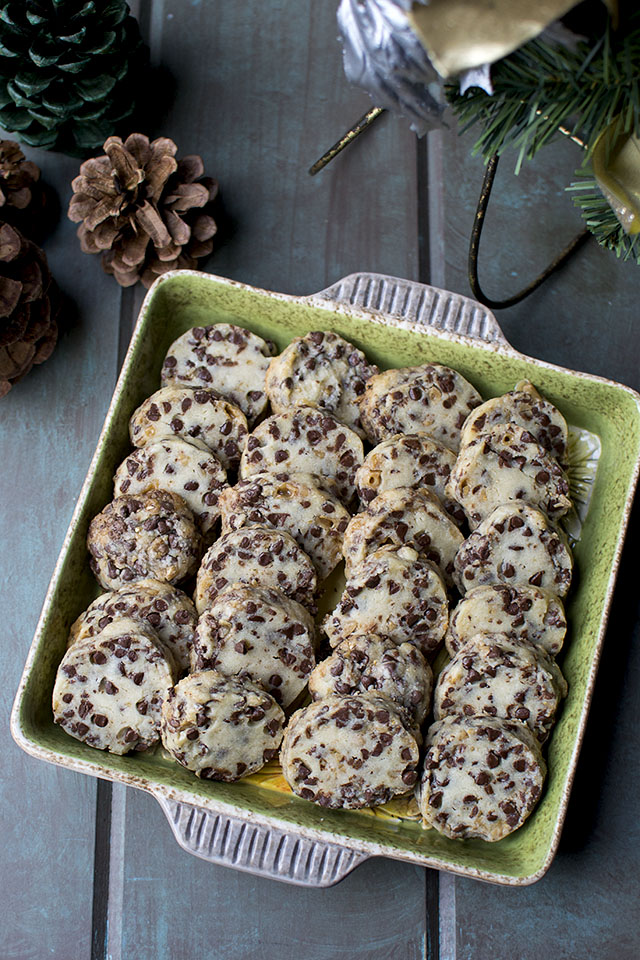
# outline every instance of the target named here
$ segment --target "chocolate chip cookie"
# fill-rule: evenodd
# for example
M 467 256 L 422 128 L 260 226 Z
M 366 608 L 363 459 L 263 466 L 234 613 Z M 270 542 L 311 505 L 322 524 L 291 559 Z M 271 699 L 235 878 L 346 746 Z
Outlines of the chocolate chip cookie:
M 347 577 L 351 577 L 357 566 L 362 563 L 369 554 L 384 546 L 409 546 L 437 566 L 446 583 L 451 586 L 454 558 L 464 539 L 458 528 L 444 511 L 437 498 L 426 489 L 396 488 L 379 494 L 364 511 L 351 519 L 344 535 L 343 551 Z
M 364 458 L 363 446 L 360 437 L 330 414 L 312 407 L 298 407 L 269 417 L 257 426 L 249 437 L 241 460 L 240 475 L 244 480 L 257 473 L 268 472 L 280 479 L 286 479 L 287 475 L 300 473 L 313 474 L 334 481 L 338 497 L 346 506 L 352 501 L 355 491 L 355 475 Z
M 254 587 L 262 586 L 276 588 L 314 613 L 316 609 L 315 598 L 317 586 L 317 575 L 311 560 L 286 531 L 264 527 L 242 527 L 219 538 L 207 551 L 198 570 L 196 590 L 194 600 L 199 614 L 211 606 L 220 592 L 235 582 L 242 582 Z
M 562 602 L 550 592 L 528 585 L 510 586 L 505 583 L 479 586 L 469 590 L 451 613 L 445 641 L 448 652 L 452 657 L 470 639 L 479 632 L 500 633 L 538 646 L 551 656 L 556 656 L 562 648 L 567 629 L 567 623 Z
M 121 755 L 133 750 L 143 750 L 153 745 L 160 737 L 160 715 L 162 704 L 167 697 L 174 681 L 173 665 L 151 634 L 138 623 L 136 632 L 124 632 L 114 624 L 103 634 L 76 643 L 67 650 L 58 668 L 53 694 L 54 721 L 73 737 L 93 747 Z
M 155 490 L 145 494 L 121 496 L 109 503 L 90 523 L 87 539 L 91 570 L 105 589 L 114 590 L 128 586 L 134 581 L 152 578 L 173 584 L 177 584 L 196 571 L 201 552 L 201 540 L 193 515 L 181 496 L 162 490 Z
M 313 619 L 305 608 L 276 589 L 250 586 L 236 582 L 219 594 L 210 608 L 203 613 L 198 622 L 193 648 L 193 668 L 198 670 L 213 668 L 226 675 L 246 676 L 258 682 L 285 708 L 294 702 L 303 690 L 316 663 L 315 656 L 316 635 Z
M 546 740 L 554 723 L 558 708 L 567 691 L 567 684 L 557 664 L 541 650 L 524 641 L 497 634 L 479 633 L 466 642 L 439 675 L 434 694 L 434 716 L 437 721 L 450 714 L 459 713 L 469 716 L 487 716 L 520 721 L 528 726 L 541 743 Z
M 551 520 L 557 520 L 571 509 L 568 479 L 555 458 L 549 455 L 527 430 L 515 424 L 495 424 L 462 448 L 446 487 L 447 494 L 461 504 L 473 529 L 499 505 L 512 501 L 523 501 L 544 511 Z
M 541 511 L 527 505 L 506 504 L 494 510 L 461 545 L 455 558 L 455 581 L 462 593 L 478 585 L 505 583 L 511 586 L 536 586 L 561 597 L 566 596 L 571 584 L 573 560 L 563 534 L 553 526 Z
M 431 438 L 425 433 L 416 432 L 412 434 L 398 434 L 380 443 L 370 451 L 356 474 L 356 488 L 361 501 L 366 507 L 379 493 L 400 487 L 426 488 L 435 494 L 452 520 L 459 526 L 465 521 L 465 514 L 461 507 L 445 493 L 445 487 L 456 461 L 456 456 L 451 450 Z
M 266 390 L 274 412 L 279 413 L 297 406 L 315 407 L 334 415 L 338 420 L 363 437 L 358 400 L 363 393 L 368 379 L 378 372 L 378 368 L 367 360 L 366 356 L 352 344 L 335 333 L 326 331 L 313 331 L 305 336 L 296 338 L 270 363 L 266 378 Z
M 165 748 L 179 763 L 202 778 L 231 782 L 256 772 L 267 762 L 277 756 L 285 720 L 283 712 L 274 700 L 259 684 L 233 677 L 225 677 L 213 669 L 189 675 L 180 681 L 171 692 L 162 709 L 162 741 Z
M 266 526 L 289 533 L 312 560 L 320 580 L 325 579 L 340 561 L 343 537 L 351 516 L 337 498 L 298 477 L 291 476 L 287 481 L 279 481 L 272 474 L 257 474 L 225 490 L 220 498 L 223 534 L 245 527 Z
M 399 433 L 412 434 L 419 430 L 456 452 L 459 448 L 461 428 L 470 412 L 482 402 L 482 397 L 460 373 L 448 367 L 437 364 L 426 364 L 421 366 L 387 370 L 369 379 L 360 398 L 360 413 L 365 433 L 372 443 L 378 443 Z
M 546 766 L 537 743 L 525 725 L 497 719 L 453 716 L 430 726 L 426 740 L 427 749 L 419 793 L 419 804 L 425 823 L 450 839 L 478 838 L 490 842 L 498 841 L 521 827 L 539 800 L 546 775 Z
M 417 778 L 418 746 L 414 738 L 405 728 L 400 717 L 386 697 L 365 694 L 357 696 L 329 696 L 294 713 L 285 732 L 280 757 L 283 775 L 294 793 L 302 798 L 326 807 L 355 809 L 384 803 L 413 789 Z
M 210 389 L 189 387 L 178 384 L 161 388 L 142 403 L 132 415 L 129 426 L 131 442 L 134 447 L 143 447 L 156 440 L 177 437 L 190 441 L 199 440 L 212 452 L 225 469 L 237 469 L 248 435 L 248 427 L 246 417 L 239 408 Z
M 129 493 L 135 495 L 159 489 L 175 493 L 182 497 L 193 514 L 203 534 L 210 534 L 220 514 L 218 500 L 220 494 L 227 486 L 226 472 L 219 461 L 207 450 L 179 438 L 167 438 L 150 443 L 141 449 L 134 450 L 117 469 L 114 479 L 114 491 L 116 496 Z
M 448 624 L 448 599 L 445 585 L 437 568 L 410 547 L 384 547 L 367 555 L 350 573 L 341 599 L 337 606 L 323 621 L 323 628 L 333 647 L 353 634 L 369 633 L 387 636 L 397 643 L 409 642 L 428 658 L 432 657 L 441 644 Z
M 210 387 L 241 409 L 251 424 L 266 410 L 265 375 L 271 359 L 277 352 L 275 345 L 236 325 L 223 323 L 200 327 L 195 327 L 183 334 L 169 348 L 162 367 L 161 378 L 163 386 L 179 383 L 194 387 Z

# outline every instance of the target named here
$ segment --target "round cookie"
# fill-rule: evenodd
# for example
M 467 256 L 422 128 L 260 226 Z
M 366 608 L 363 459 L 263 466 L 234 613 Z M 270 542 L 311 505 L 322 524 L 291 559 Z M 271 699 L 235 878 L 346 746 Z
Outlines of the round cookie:
M 525 380 L 518 383 L 513 390 L 499 397 L 490 399 L 476 407 L 466 420 L 462 430 L 461 446 L 468 444 L 498 423 L 514 423 L 524 428 L 552 455 L 562 463 L 566 462 L 568 439 L 568 430 L 566 421 L 558 409 L 552 404 L 543 399 L 534 386 L 529 381 Z
M 169 349 L 162 366 L 161 381 L 163 386 L 179 383 L 194 387 L 210 387 L 239 407 L 251 424 L 266 410 L 265 378 L 270 359 L 277 351 L 274 344 L 236 325 L 223 323 L 190 329 L 176 340 Z
M 267 762 L 275 757 L 282 738 L 285 718 L 281 709 L 259 684 L 233 677 L 225 677 L 213 669 L 191 674 L 180 681 L 171 692 L 162 709 L 162 741 L 165 748 L 178 762 L 195 773 L 198 777 L 231 782 L 256 772 Z
M 211 607 L 202 614 L 198 622 L 193 648 L 193 668 L 197 670 L 213 668 L 224 674 L 250 678 L 259 683 L 285 708 L 294 702 L 306 686 L 309 676 L 316 663 L 314 650 L 316 641 L 314 621 L 306 609 L 276 589 L 249 586 L 242 583 L 234 583 L 218 595 Z
M 437 497 L 452 520 L 459 526 L 465 521 L 465 514 L 461 507 L 445 494 L 445 487 L 456 461 L 456 455 L 448 448 L 429 437 L 425 432 L 410 434 L 398 434 L 378 444 L 366 457 L 356 474 L 356 488 L 361 501 L 366 507 L 379 493 L 399 487 L 428 488 Z
M 547 454 L 544 447 L 537 443 L 529 432 L 516 424 L 496 424 L 462 448 L 446 487 L 447 494 L 461 504 L 473 529 L 499 505 L 513 501 L 523 501 L 544 511 L 551 520 L 560 519 L 571 507 L 568 479 L 555 458 Z
M 438 364 L 426 364 L 421 366 L 387 370 L 369 379 L 360 400 L 361 420 L 367 436 L 374 444 L 400 434 L 412 434 L 418 431 L 426 433 L 455 452 L 459 449 L 461 428 L 470 412 L 482 402 L 482 397 L 459 372 Z
M 148 444 L 143 448 L 134 450 L 117 469 L 114 479 L 114 491 L 116 496 L 128 493 L 136 495 L 155 489 L 163 489 L 180 495 L 194 515 L 203 534 L 210 533 L 219 516 L 218 497 L 226 487 L 226 472 L 218 460 L 209 451 L 179 438 L 165 438 Z
M 536 587 L 522 585 L 517 588 L 506 584 L 488 584 L 470 589 L 451 613 L 445 643 L 450 656 L 454 656 L 462 646 L 476 634 L 483 631 L 493 634 L 501 633 L 519 640 L 527 641 L 541 648 L 551 656 L 556 656 L 562 648 L 567 629 L 567 624 L 562 602 L 551 593 Z
M 463 542 L 455 558 L 454 580 L 462 593 L 478 585 L 503 583 L 517 587 L 521 585 L 539 587 L 560 597 L 565 597 L 571 585 L 573 563 L 571 553 L 561 532 L 552 526 L 541 511 L 527 505 L 506 504 L 499 507 Z
M 232 531 L 219 538 L 209 549 L 204 556 L 198 572 L 194 600 L 199 614 L 211 606 L 219 593 L 233 583 L 242 582 L 254 587 L 262 586 L 276 588 L 314 613 L 316 609 L 315 598 L 317 586 L 317 576 L 311 560 L 288 533 L 270 528 L 255 526 Z
M 325 807 L 355 809 L 385 803 L 395 796 L 408 793 L 416 783 L 419 752 L 415 738 L 406 730 L 400 718 L 386 697 L 365 694 L 357 696 L 329 696 L 294 713 L 285 732 L 280 757 L 283 775 L 295 794 Z
M 445 585 L 436 567 L 409 547 L 392 548 L 384 547 L 367 555 L 348 577 L 342 597 L 335 609 L 324 618 L 323 627 L 333 648 L 353 634 L 377 634 L 389 637 L 396 644 L 407 642 L 415 646 L 427 658 L 432 657 L 441 644 L 448 625 L 448 599 Z
M 419 804 L 425 823 L 450 839 L 478 838 L 490 842 L 498 841 L 522 826 L 539 800 L 546 775 L 546 766 L 535 738 L 523 724 L 496 719 L 455 716 L 446 718 L 430 727 L 426 739 L 427 748 L 419 792 Z
M 444 511 L 436 497 L 426 489 L 397 488 L 380 493 L 364 511 L 351 519 L 345 532 L 343 546 L 346 573 L 348 578 L 370 553 L 384 546 L 409 546 L 419 552 L 422 558 L 430 561 L 436 565 L 448 586 L 453 583 L 452 578 L 454 558 L 464 538 L 457 527 Z
M 129 429 L 132 446 L 140 448 L 159 439 L 178 437 L 191 442 L 200 441 L 212 452 L 225 469 L 237 469 L 248 435 L 247 419 L 240 409 L 227 400 L 218 396 L 214 390 L 176 384 L 161 388 L 139 406 L 130 419 Z
M 145 579 L 113 592 L 105 593 L 92 602 L 71 626 L 68 645 L 96 636 L 111 624 L 121 622 L 122 618 L 130 618 L 153 629 L 157 635 L 163 647 L 169 649 L 180 671 L 188 671 L 190 663 L 190 654 L 197 618 L 195 606 L 188 596 L 180 590 L 158 580 Z
M 468 641 L 440 673 L 434 694 L 434 716 L 437 721 L 454 712 L 474 717 L 480 715 L 520 721 L 527 725 L 541 742 L 547 739 L 553 725 L 560 702 L 567 694 L 567 685 L 558 665 L 539 648 L 535 648 L 526 642 L 497 634 L 479 633 Z
M 307 473 L 329 478 L 335 482 L 338 497 L 347 505 L 352 501 L 355 493 L 355 474 L 364 457 L 363 445 L 360 436 L 329 414 L 316 408 L 306 407 L 297 407 L 269 417 L 257 426 L 249 437 L 241 460 L 240 475 L 244 480 L 256 473 L 268 472 L 283 480 L 287 474 Z
M 335 333 L 326 331 L 313 331 L 305 336 L 296 338 L 270 363 L 266 378 L 266 389 L 274 413 L 280 413 L 293 407 L 304 406 L 315 407 L 334 415 L 337 419 L 363 437 L 358 400 L 364 391 L 365 384 L 370 377 L 378 372 L 378 368 L 367 360 L 366 356 L 352 344 Z
M 424 721 L 430 707 L 433 682 L 433 674 L 428 664 L 416 646 L 408 643 L 397 644 L 388 638 L 377 636 L 367 631 L 366 635 L 354 635 L 340 643 L 330 656 L 316 666 L 309 678 L 309 692 L 314 700 L 320 700 L 332 695 L 345 696 L 361 693 L 376 693 L 387 697 L 392 700 L 401 716 L 406 716 L 408 725 L 419 728 Z
M 150 633 L 137 624 L 138 632 L 123 632 L 132 621 L 125 620 L 119 629 L 114 623 L 104 634 L 78 642 L 67 650 L 58 668 L 53 694 L 54 721 L 73 737 L 97 748 L 121 755 L 134 749 L 143 750 L 154 744 L 160 737 L 160 710 L 174 682 L 173 665 Z
M 224 491 L 220 498 L 223 534 L 248 526 L 265 526 L 289 533 L 311 559 L 320 580 L 325 579 L 340 561 L 343 538 L 350 516 L 339 500 L 300 477 L 292 477 L 282 482 L 266 472 L 240 482 Z
M 138 496 L 126 495 L 114 499 L 90 522 L 87 539 L 91 569 L 101 585 L 110 591 L 131 585 L 133 581 L 152 578 L 173 584 L 178 583 L 196 571 L 201 551 L 201 539 L 191 512 L 181 496 L 162 490 L 155 490 Z

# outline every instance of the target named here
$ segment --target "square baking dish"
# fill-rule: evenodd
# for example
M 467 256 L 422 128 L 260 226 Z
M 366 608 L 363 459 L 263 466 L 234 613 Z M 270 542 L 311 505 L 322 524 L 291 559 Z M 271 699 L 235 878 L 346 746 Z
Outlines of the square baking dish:
M 492 315 L 473 300 L 412 282 L 373 274 L 353 274 L 322 293 L 303 298 L 268 292 L 200 272 L 174 271 L 159 278 L 146 296 L 84 486 L 62 547 L 13 708 L 11 727 L 17 744 L 36 757 L 79 771 L 145 789 L 159 800 L 181 845 L 200 857 L 302 885 L 329 886 L 369 856 L 386 856 L 493 882 L 514 885 L 530 884 L 546 873 L 557 848 L 592 694 L 610 602 L 640 463 L 640 396 L 627 387 L 526 357 L 509 347 Z M 510 390 L 518 380 L 529 378 L 548 400 L 557 405 L 571 425 L 597 436 L 601 447 L 586 518 L 574 550 L 577 575 L 566 605 L 570 631 L 560 663 L 570 688 L 547 750 L 549 774 L 542 800 L 524 827 L 498 843 L 448 840 L 417 822 L 355 811 L 330 811 L 247 779 L 231 784 L 197 780 L 188 770 L 167 761 L 159 750 L 120 757 L 95 750 L 67 736 L 52 720 L 51 697 L 56 669 L 65 649 L 70 624 L 100 591 L 88 567 L 85 543 L 88 522 L 112 498 L 113 471 L 129 451 L 128 420 L 134 409 L 159 386 L 160 366 L 170 343 L 190 326 L 230 321 L 274 341 L 281 350 L 292 338 L 315 329 L 333 330 L 353 342 L 383 369 L 433 361 L 455 367 L 487 398 Z

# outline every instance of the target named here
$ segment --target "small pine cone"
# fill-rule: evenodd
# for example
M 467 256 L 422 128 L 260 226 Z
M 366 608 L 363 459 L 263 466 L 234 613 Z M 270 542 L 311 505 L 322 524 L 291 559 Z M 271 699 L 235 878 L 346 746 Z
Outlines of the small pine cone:
M 51 277 L 44 252 L 32 242 L 24 238 L 17 229 L 6 223 L 0 225 L 0 397 L 5 396 L 14 384 L 24 377 L 34 364 L 41 363 L 49 357 L 55 346 L 58 334 L 56 319 L 58 304 L 57 288 Z
M 69 218 L 80 225 L 77 231 L 83 252 L 101 254 L 103 269 L 114 276 L 121 286 L 131 286 L 140 279 L 147 288 L 162 273 L 178 267 L 197 267 L 197 262 L 211 252 L 216 225 L 211 213 L 218 183 L 205 176 L 201 157 L 190 156 L 176 162 L 177 147 L 171 139 L 161 138 L 151 142 L 143 134 L 131 134 L 124 143 L 119 137 L 110 137 L 104 144 L 105 155 L 85 161 L 80 168 L 80 174 L 72 183 L 73 194 L 68 211 Z

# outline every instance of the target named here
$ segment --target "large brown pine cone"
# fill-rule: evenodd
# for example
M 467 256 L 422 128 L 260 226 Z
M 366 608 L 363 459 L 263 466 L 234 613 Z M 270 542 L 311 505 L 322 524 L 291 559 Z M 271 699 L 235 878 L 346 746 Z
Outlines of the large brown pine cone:
M 44 252 L 32 242 L 24 238 L 17 229 L 3 222 L 0 226 L 0 397 L 5 396 L 14 384 L 24 377 L 34 364 L 41 363 L 49 357 L 55 346 L 58 334 L 56 319 L 58 303 L 57 289 L 51 277 Z
M 80 175 L 71 182 L 74 194 L 69 205 L 68 217 L 79 224 L 78 234 L 83 252 L 102 254 L 102 267 L 124 287 L 141 280 L 147 288 L 161 274 L 178 267 L 196 268 L 198 261 L 212 251 L 216 224 L 211 214 L 212 203 L 217 194 L 217 182 L 203 176 L 204 170 L 200 156 L 190 156 L 176 162 L 177 145 L 166 137 L 150 142 L 143 134 L 131 134 L 124 143 L 119 137 L 110 137 L 104 144 L 105 155 L 85 161 L 80 168 Z

